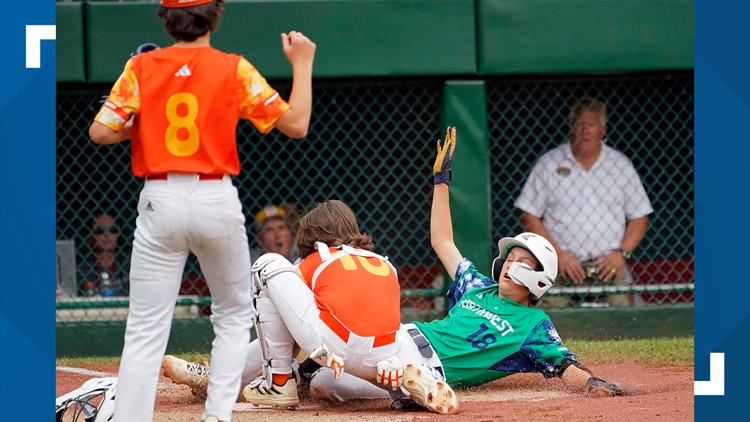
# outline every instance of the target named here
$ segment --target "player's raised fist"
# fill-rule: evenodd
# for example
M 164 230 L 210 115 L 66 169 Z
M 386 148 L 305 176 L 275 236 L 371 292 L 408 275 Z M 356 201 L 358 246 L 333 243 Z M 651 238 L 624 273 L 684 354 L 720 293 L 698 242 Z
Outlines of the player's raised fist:
M 288 33 L 281 33 L 282 48 L 285 55 L 292 66 L 308 64 L 312 64 L 315 55 L 316 45 L 301 32 L 291 31 Z

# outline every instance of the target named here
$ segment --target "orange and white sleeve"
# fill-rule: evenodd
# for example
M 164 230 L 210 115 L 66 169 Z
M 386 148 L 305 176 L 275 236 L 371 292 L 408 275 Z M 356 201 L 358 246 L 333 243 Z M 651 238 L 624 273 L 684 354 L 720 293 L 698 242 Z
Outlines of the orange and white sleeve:
M 278 92 L 269 85 L 265 79 L 250 62 L 242 57 L 239 62 L 237 71 L 238 87 L 238 95 L 240 110 L 240 117 L 249 121 L 262 133 L 267 133 L 271 131 L 280 117 L 289 109 L 289 104 L 281 98 Z
M 140 110 L 140 96 L 138 80 L 133 67 L 133 62 L 131 58 L 126 64 L 122 73 L 114 85 L 110 93 L 96 117 L 95 120 L 107 126 L 111 129 L 120 132 L 133 114 L 137 114 Z

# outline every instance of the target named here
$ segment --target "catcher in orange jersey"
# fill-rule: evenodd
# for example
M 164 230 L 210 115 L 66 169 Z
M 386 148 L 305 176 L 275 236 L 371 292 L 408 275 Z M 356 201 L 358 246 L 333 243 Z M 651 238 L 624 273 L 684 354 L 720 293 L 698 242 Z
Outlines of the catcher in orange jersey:
M 299 220 L 297 243 L 300 258 L 296 267 L 277 254 L 264 254 L 253 265 L 255 323 L 258 339 L 252 342 L 243 375 L 244 398 L 252 403 L 280 408 L 295 408 L 299 402 L 296 379 L 292 376 L 293 346 L 295 342 L 317 362 L 332 368 L 337 378 L 346 372 L 385 388 L 398 389 L 403 379 L 403 367 L 396 355 L 398 351 L 396 335 L 400 325 L 400 290 L 396 271 L 387 258 L 372 252 L 374 246 L 371 237 L 360 232 L 355 215 L 342 201 L 332 200 L 319 204 Z M 188 385 L 199 395 L 205 390 L 208 367 L 168 356 L 164 359 L 164 375 L 178 383 Z M 365 395 L 368 390 L 367 385 L 361 390 Z
M 344 371 L 376 383 L 378 366 L 401 366 L 394 360 L 397 349 L 395 341 L 400 322 L 400 290 L 396 271 L 388 259 L 373 252 L 371 236 L 360 233 L 356 218 L 350 209 L 342 201 L 330 200 L 320 204 L 299 220 L 297 245 L 301 260 L 296 268 L 277 254 L 264 254 L 253 264 L 253 278 L 255 285 L 256 330 L 258 335 L 263 376 L 252 382 L 242 392 L 250 403 L 271 405 L 275 407 L 295 407 L 298 403 L 296 383 L 292 376 L 292 349 L 295 342 L 316 361 L 332 368 L 338 378 Z M 252 354 L 244 372 L 258 374 L 258 362 Z
M 290 137 L 301 138 L 306 135 L 310 119 L 312 98 L 311 79 L 316 45 L 299 32 L 281 34 L 282 48 L 293 69 L 293 86 L 289 101 L 285 102 L 246 58 L 216 50 L 210 46 L 211 35 L 217 27 L 224 4 L 224 0 L 162 0 L 158 14 L 175 42 L 172 46 L 139 54 L 129 60 L 88 132 L 98 144 L 111 144 L 131 139 L 133 175 L 146 179 L 140 196 L 130 271 L 130 301 L 124 347 L 120 366 L 114 419 L 118 421 L 151 421 L 152 417 L 160 363 L 166 347 L 174 308 L 186 259 L 191 251 L 197 256 L 212 296 L 212 323 L 216 337 L 212 345 L 213 368 L 208 383 L 208 395 L 203 419 L 207 421 L 231 420 L 232 407 L 239 391 L 242 366 L 247 356 L 251 321 L 251 270 L 244 214 L 231 178 L 240 172 L 235 134 L 239 118 L 249 120 L 260 132 L 267 133 L 275 127 Z

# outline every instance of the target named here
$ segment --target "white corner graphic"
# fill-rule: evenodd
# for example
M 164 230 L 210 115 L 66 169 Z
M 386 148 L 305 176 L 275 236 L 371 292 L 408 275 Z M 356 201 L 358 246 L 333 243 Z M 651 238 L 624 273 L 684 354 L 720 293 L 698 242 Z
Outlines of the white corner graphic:
M 724 380 L 725 370 L 724 353 L 710 353 L 710 376 L 709 381 L 694 381 L 694 395 L 709 396 L 723 396 L 725 393 L 725 385 Z
M 43 40 L 56 40 L 56 25 L 26 25 L 26 68 L 40 68 L 41 42 Z

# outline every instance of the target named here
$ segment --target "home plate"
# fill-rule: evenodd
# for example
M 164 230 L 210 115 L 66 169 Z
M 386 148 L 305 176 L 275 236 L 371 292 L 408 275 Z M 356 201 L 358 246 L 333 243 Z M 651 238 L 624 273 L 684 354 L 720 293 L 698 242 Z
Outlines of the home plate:
M 236 403 L 233 408 L 234 411 L 243 412 L 265 412 L 272 411 L 276 412 L 281 411 L 286 411 L 283 409 L 274 409 L 270 406 L 256 406 L 249 403 Z M 296 411 L 308 411 L 319 410 L 323 407 L 321 405 L 301 404 L 297 407 Z

